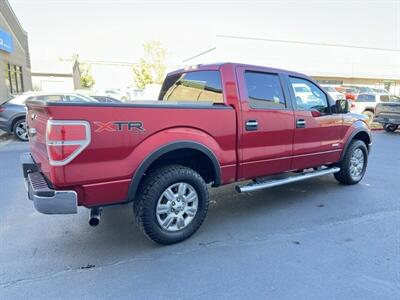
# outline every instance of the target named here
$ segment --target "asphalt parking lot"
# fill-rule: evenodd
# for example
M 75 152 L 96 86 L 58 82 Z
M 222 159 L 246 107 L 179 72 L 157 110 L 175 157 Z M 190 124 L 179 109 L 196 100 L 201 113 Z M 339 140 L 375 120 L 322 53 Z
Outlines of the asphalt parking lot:
M 400 198 L 399 194 L 400 146 L 400 131 L 396 133 L 373 132 L 374 143 L 366 176 L 357 186 L 341 186 L 330 176 L 262 191 L 239 195 L 234 190 L 234 186 L 228 186 L 211 191 L 211 206 L 205 223 L 193 237 L 182 243 L 166 247 L 159 246 L 146 239 L 134 225 L 130 206 L 105 208 L 99 227 L 91 228 L 88 224 L 88 210 L 81 209 L 78 215 L 48 216 L 35 212 L 31 203 L 27 200 L 19 163 L 19 154 L 27 150 L 27 144 L 12 140 L 0 141 L 0 299 L 245 299 L 400 299 Z

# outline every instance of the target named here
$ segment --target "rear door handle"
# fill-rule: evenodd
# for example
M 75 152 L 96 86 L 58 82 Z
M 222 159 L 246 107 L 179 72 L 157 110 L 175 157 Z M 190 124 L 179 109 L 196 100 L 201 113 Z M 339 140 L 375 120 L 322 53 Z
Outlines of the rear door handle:
M 246 131 L 254 131 L 258 130 L 258 121 L 256 120 L 247 120 L 245 124 L 245 127 Z
M 305 128 L 306 126 L 306 121 L 303 119 L 298 119 L 296 122 L 296 128 Z

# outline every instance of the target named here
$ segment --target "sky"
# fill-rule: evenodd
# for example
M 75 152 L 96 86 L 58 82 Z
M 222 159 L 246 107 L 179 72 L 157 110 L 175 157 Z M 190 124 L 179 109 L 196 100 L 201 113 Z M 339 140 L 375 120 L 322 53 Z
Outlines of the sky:
M 91 0 L 8 0 L 23 27 L 28 33 L 32 65 L 42 60 L 56 59 L 60 57 L 69 58 L 76 52 L 83 60 L 98 60 L 135 62 L 139 60 L 142 54 L 142 44 L 149 40 L 159 40 L 168 51 L 168 64 L 181 64 L 184 59 L 215 46 L 215 36 L 219 34 L 337 44 L 396 49 L 400 49 L 400 0 L 385 1 L 353 0 L 345 1 L 305 0 L 293 1 L 260 1 L 250 0 L 178 1 Z

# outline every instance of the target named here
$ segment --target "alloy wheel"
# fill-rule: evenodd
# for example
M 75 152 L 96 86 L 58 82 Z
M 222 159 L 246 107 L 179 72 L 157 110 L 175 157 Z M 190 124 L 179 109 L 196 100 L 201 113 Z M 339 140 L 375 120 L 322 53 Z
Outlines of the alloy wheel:
M 198 195 L 195 189 L 190 184 L 182 182 L 179 182 L 169 186 L 161 195 L 157 203 L 156 210 L 156 215 L 158 223 L 161 227 L 163 229 L 171 232 L 181 230 L 187 227 L 193 221 L 198 209 Z
M 350 175 L 354 180 L 358 180 L 362 175 L 363 174 L 364 166 L 365 159 L 363 151 L 361 149 L 357 148 L 358 149 L 355 149 L 351 156 L 350 161 Z
M 22 122 L 18 124 L 15 129 L 15 133 L 19 139 L 26 141 L 28 140 L 28 135 L 27 126 L 26 122 Z

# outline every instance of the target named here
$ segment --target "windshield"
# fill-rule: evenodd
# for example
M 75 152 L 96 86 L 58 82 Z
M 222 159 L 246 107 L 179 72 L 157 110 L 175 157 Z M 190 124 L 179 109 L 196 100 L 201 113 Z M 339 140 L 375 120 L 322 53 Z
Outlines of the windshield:
M 361 87 L 360 89 L 360 93 L 372 93 L 373 95 L 374 91 L 371 89 L 373 88 L 365 87 Z

